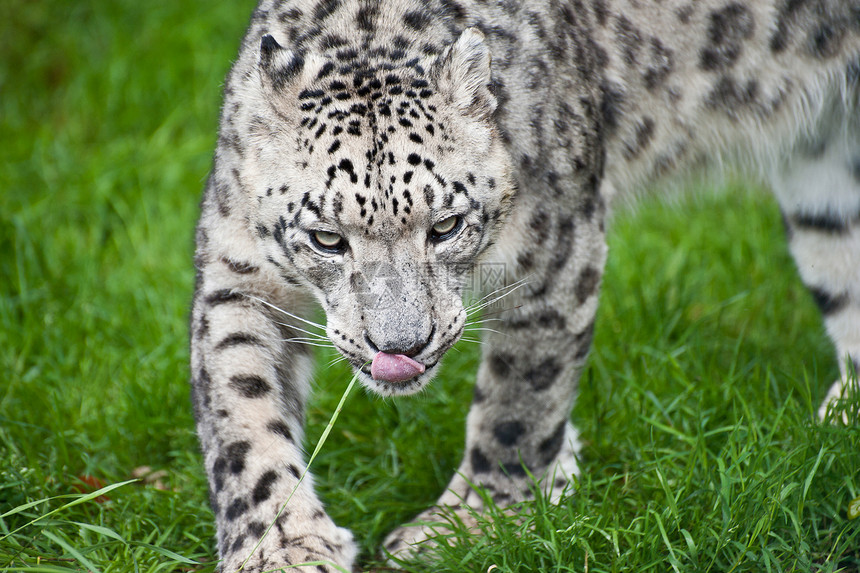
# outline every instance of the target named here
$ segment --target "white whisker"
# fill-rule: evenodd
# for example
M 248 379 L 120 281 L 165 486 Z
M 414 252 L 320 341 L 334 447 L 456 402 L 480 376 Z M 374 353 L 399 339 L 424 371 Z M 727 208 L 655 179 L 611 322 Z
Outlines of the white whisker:
M 506 335 L 508 334 L 495 329 L 482 327 L 478 327 L 476 328 L 465 328 L 463 332 L 490 332 L 495 333 L 501 335 Z
M 313 342 L 308 339 L 304 339 L 295 338 L 291 339 L 285 339 L 281 341 L 285 342 L 289 342 L 306 345 L 307 346 L 311 346 L 323 348 L 331 348 L 334 346 L 330 343 L 328 344 L 324 344 L 317 342 Z
M 474 321 L 480 322 L 482 320 L 500 320 L 504 321 L 504 319 L 489 319 L 485 318 L 488 317 L 521 308 L 522 305 L 514 305 L 514 306 L 502 308 L 497 310 L 493 310 L 493 311 L 486 314 L 481 314 L 480 317 L 475 317 Z M 467 322 L 471 322 L 468 319 Z
M 489 300 L 482 299 L 476 303 L 466 308 L 466 313 L 468 317 L 490 306 L 513 293 L 527 284 L 524 279 L 515 283 L 505 292 L 496 296 Z
M 267 306 L 285 315 L 305 323 L 309 325 L 320 329 L 325 331 L 325 326 L 319 324 L 299 316 L 291 313 L 272 304 L 265 300 L 252 295 L 246 295 L 247 297 L 262 303 Z
M 467 306 L 467 309 L 474 307 L 482 303 L 491 297 L 507 289 L 511 289 L 512 290 L 518 288 L 523 285 L 530 280 L 530 277 L 526 277 L 509 285 L 506 285 L 492 291 L 483 296 L 482 298 Z
M 327 339 L 321 339 L 313 337 L 292 337 L 294 338 L 282 339 L 283 342 L 299 341 L 310 342 L 325 342 L 331 345 L 332 343 Z
M 346 361 L 346 357 L 341 355 L 340 355 L 327 363 L 327 367 L 331 367 L 341 362 Z
M 482 317 L 471 320 L 466 320 L 466 326 L 476 325 L 488 322 L 504 322 L 504 320 L 500 318 L 486 318 L 482 316 Z
M 321 340 L 328 340 L 328 337 L 324 335 L 303 329 L 303 328 L 290 324 L 276 321 L 276 324 L 304 333 L 317 338 Z

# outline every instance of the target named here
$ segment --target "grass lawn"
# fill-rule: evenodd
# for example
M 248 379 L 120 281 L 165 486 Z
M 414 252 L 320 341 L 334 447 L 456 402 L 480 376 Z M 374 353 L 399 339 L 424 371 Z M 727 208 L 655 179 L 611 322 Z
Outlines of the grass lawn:
M 198 201 L 214 149 L 220 86 L 254 4 L 250 2 L 6 1 L 0 3 L 0 491 L 0 571 L 211 571 L 215 568 L 214 529 L 189 401 L 187 318 L 193 280 L 192 237 Z M 648 201 L 616 217 L 595 343 L 574 417 L 583 434 L 582 480 L 559 507 L 540 499 L 513 518 L 498 515 L 481 537 L 450 537 L 428 563 L 411 563 L 410 571 L 750 571 L 860 571 L 860 519 L 849 520 L 849 503 L 860 496 L 860 427 L 815 424 L 814 409 L 839 371 L 813 302 L 798 280 L 786 248 L 777 207 L 767 195 L 736 186 L 721 194 L 699 194 L 669 205 Z M 436 499 L 458 463 L 463 443 L 463 423 L 478 357 L 478 345 L 461 342 L 428 392 L 408 399 L 383 400 L 354 391 L 314 466 L 319 489 L 336 521 L 352 529 L 362 549 L 360 566 L 373 569 L 383 535 Z M 317 393 L 308 410 L 308 448 L 312 450 L 351 375 L 338 366 L 316 376 Z M 334 357 L 323 350 L 320 365 Z

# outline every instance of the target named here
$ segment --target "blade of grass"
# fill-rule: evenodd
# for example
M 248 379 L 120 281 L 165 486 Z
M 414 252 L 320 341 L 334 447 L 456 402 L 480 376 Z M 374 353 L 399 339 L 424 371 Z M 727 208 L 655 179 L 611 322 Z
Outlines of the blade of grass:
M 53 541 L 87 568 L 87 570 L 96 573 L 100 573 L 100 570 L 93 563 L 77 550 L 52 532 L 43 530 L 42 534 L 49 539 Z
M 116 489 L 139 480 L 134 479 L 114 484 L 113 484 L 92 492 L 78 496 L 74 500 L 38 517 L 8 533 L 0 538 L 1 541 L 23 529 L 61 511 L 91 500 Z M 57 496 L 23 504 L 1 515 L 0 519 L 16 514 L 40 503 L 67 496 Z

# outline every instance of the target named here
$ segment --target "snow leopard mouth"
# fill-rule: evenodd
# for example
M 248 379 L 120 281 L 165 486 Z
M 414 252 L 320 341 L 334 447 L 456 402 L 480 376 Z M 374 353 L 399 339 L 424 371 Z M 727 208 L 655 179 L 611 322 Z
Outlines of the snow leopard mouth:
M 362 384 L 369 390 L 381 396 L 403 396 L 417 393 L 429 384 L 438 371 L 438 367 L 442 358 L 459 339 L 462 333 L 462 328 L 453 331 L 441 336 L 434 330 L 434 341 L 431 345 L 435 347 L 432 351 L 411 357 L 402 357 L 408 360 L 416 362 L 423 366 L 423 372 L 419 367 L 414 371 L 419 372 L 414 376 L 386 380 L 374 375 L 373 362 L 381 353 L 377 347 L 370 342 L 366 348 L 357 352 L 343 347 L 336 340 L 332 340 L 334 345 L 348 361 L 356 372 Z M 369 350 L 371 358 L 364 353 Z
M 428 385 L 436 373 L 439 362 L 437 361 L 430 364 L 426 364 L 424 372 L 412 378 L 395 382 L 375 379 L 372 374 L 370 362 L 360 368 L 356 368 L 359 375 L 359 379 L 365 387 L 377 394 L 384 396 L 404 396 L 414 394 L 418 392 Z

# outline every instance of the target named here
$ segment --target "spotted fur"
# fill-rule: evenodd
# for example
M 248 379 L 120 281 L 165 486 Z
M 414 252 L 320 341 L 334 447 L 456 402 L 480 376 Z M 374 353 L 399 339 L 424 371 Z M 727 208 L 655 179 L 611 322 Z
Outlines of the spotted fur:
M 611 198 L 690 167 L 736 159 L 769 178 L 782 207 L 792 251 L 836 345 L 843 370 L 821 411 L 842 393 L 860 359 L 860 135 L 856 105 L 860 58 L 860 0 L 596 0 L 483 2 L 476 0 L 263 0 L 257 8 L 226 86 L 214 167 L 206 188 L 197 235 L 197 283 L 192 316 L 192 384 L 195 412 L 209 480 L 223 570 L 259 570 L 319 560 L 350 568 L 356 552 L 350 534 L 329 519 L 307 478 L 280 517 L 277 512 L 303 472 L 302 425 L 311 367 L 306 320 L 314 300 L 327 312 L 326 335 L 372 390 L 385 395 L 407 394 L 427 385 L 443 355 L 462 335 L 467 315 L 461 300 L 468 275 L 480 261 L 504 262 L 510 295 L 487 340 L 468 417 L 466 455 L 439 505 L 481 507 L 481 499 L 468 484 L 480 485 L 502 506 L 528 497 L 531 472 L 555 495 L 576 471 L 576 435 L 569 416 L 593 333 L 597 296 L 606 257 L 604 221 Z M 367 364 L 380 352 L 408 355 L 426 366 L 426 372 L 407 382 L 374 381 Z M 428 535 L 419 527 L 392 532 L 384 549 L 403 553 Z M 271 524 L 272 529 L 255 552 L 252 548 Z M 331 564 L 302 569 L 333 572 Z

